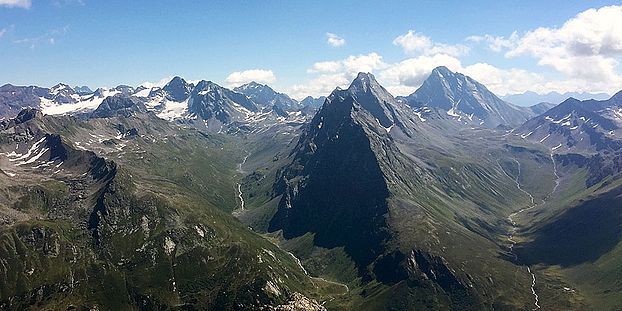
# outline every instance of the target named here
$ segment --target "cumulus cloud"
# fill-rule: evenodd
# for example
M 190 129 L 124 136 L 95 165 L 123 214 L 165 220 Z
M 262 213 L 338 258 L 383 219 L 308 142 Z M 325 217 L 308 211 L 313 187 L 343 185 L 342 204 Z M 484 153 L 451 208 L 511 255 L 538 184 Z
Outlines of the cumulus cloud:
M 526 90 L 541 91 L 541 87 L 546 80 L 542 75 L 530 72 L 526 70 L 514 68 L 506 69 L 501 69 L 486 63 L 476 63 L 459 70 L 465 74 L 488 87 L 492 91 L 498 95 L 502 95 L 525 92 Z
M 294 98 L 301 99 L 310 95 L 315 97 L 329 94 L 337 87 L 347 87 L 351 81 L 355 78 L 358 72 L 374 72 L 381 69 L 387 68 L 388 65 L 384 62 L 382 57 L 377 53 L 373 52 L 368 54 L 352 55 L 340 60 L 316 62 L 306 71 L 309 73 L 319 75 L 304 83 L 293 85 L 287 89 L 287 93 Z
M 545 77 L 539 74 L 516 68 L 502 69 L 487 63 L 480 63 L 464 66 L 460 59 L 449 55 L 438 54 L 431 56 L 421 56 L 413 58 L 409 58 L 397 63 L 388 65 L 388 68 L 380 72 L 378 79 L 393 95 L 408 95 L 414 92 L 430 74 L 433 69 L 439 66 L 444 66 L 453 71 L 461 73 L 471 77 L 484 85 L 497 95 L 520 93 L 530 90 L 540 92 L 550 92 L 546 88 L 551 86 L 555 90 L 570 91 L 567 87 L 562 88 L 560 84 L 553 81 L 547 84 Z
M 622 27 L 615 27 L 622 18 L 622 6 L 607 6 L 600 8 L 583 11 L 567 21 L 560 27 L 541 27 L 519 35 L 515 32 L 507 38 L 488 35 L 482 36 L 473 36 L 466 39 L 472 42 L 487 42 L 491 50 L 498 52 L 504 51 L 507 58 L 514 58 L 524 56 L 531 57 L 537 60 L 538 65 L 550 67 L 565 76 L 565 80 L 546 82 L 549 86 L 553 85 L 564 89 L 573 87 L 584 90 L 615 92 L 622 82 L 622 76 L 617 70 L 622 52 Z
M 277 80 L 272 70 L 258 69 L 249 70 L 234 72 L 227 76 L 225 81 L 230 87 L 235 87 L 254 81 L 258 83 L 271 83 Z
M 458 71 L 462 69 L 460 60 L 452 56 L 444 54 L 436 54 L 438 55 L 428 56 L 424 55 L 406 59 L 400 62 L 389 65 L 388 67 L 379 74 L 378 78 L 381 83 L 386 84 L 387 89 L 392 90 L 397 95 L 407 95 L 416 90 L 429 75 L 433 69 L 439 66 L 445 66 L 454 71 Z
M 582 90 L 577 83 L 566 81 L 548 81 L 542 75 L 516 68 L 502 69 L 487 63 L 478 63 L 466 66 L 456 57 L 446 54 L 422 55 L 411 57 L 395 63 L 388 63 L 383 60 L 382 56 L 376 53 L 351 56 L 341 60 L 317 62 L 306 71 L 315 76 L 304 83 L 291 86 L 285 91 L 292 97 L 301 99 L 309 95 L 314 96 L 328 95 L 337 87 L 346 88 L 359 71 L 375 73 L 379 82 L 395 96 L 408 95 L 414 92 L 430 74 L 433 69 L 439 66 L 444 66 L 453 71 L 465 74 L 484 84 L 492 91 L 499 95 L 503 95 L 511 93 L 520 93 L 531 90 L 543 93 L 553 90 L 565 91 Z
M 453 45 L 435 42 L 429 37 L 410 29 L 406 34 L 400 35 L 393 40 L 393 44 L 402 48 L 405 53 L 419 53 L 425 55 L 445 54 L 447 55 L 458 56 L 466 54 L 469 52 L 469 47 L 461 44 L 457 44 Z
M 300 100 L 308 96 L 318 97 L 319 96 L 327 96 L 337 87 L 346 87 L 352 80 L 344 74 L 322 74 L 303 83 L 292 85 L 285 90 L 286 93 L 293 98 Z
M 413 30 L 409 30 L 406 34 L 399 36 L 393 40 L 393 44 L 402 47 L 405 52 L 411 53 L 417 51 L 421 51 L 431 46 L 432 46 L 432 42 L 430 38 L 422 34 L 417 33 Z
M 0 7 L 5 6 L 3 7 L 14 8 L 23 8 L 27 9 L 31 7 L 32 3 L 31 0 L 0 0 Z
M 622 27 L 615 27 L 622 19 L 622 6 L 609 6 L 596 9 L 590 9 L 580 13 L 566 22 L 560 28 L 548 28 L 542 27 L 528 32 L 521 37 L 516 47 L 512 49 L 507 53 L 509 57 L 526 54 L 541 58 L 554 54 L 565 57 L 604 56 L 618 56 L 622 54 Z
M 477 63 L 467 66 L 459 65 L 459 56 L 469 51 L 457 45 L 437 44 L 427 36 L 412 30 L 396 38 L 392 43 L 401 47 L 407 53 L 418 53 L 429 58 L 418 56 L 392 65 L 383 74 L 386 79 L 395 85 L 394 89 L 403 91 L 413 87 L 421 81 L 428 63 L 444 62 L 451 69 L 460 71 L 483 83 L 498 94 L 517 93 L 530 90 L 542 93 L 555 90 L 561 92 L 572 91 L 605 92 L 614 93 L 622 84 L 622 75 L 617 70 L 622 56 L 622 27 L 614 27 L 622 18 L 622 6 L 608 6 L 600 8 L 583 11 L 567 21 L 561 27 L 542 27 L 520 34 L 516 31 L 507 36 L 497 36 L 488 34 L 466 38 L 467 43 L 478 44 L 486 44 L 489 49 L 495 52 L 503 52 L 506 58 L 514 58 L 524 56 L 535 58 L 538 65 L 550 67 L 558 72 L 547 75 L 516 68 L 502 69 L 486 63 Z
M 485 84 L 493 91 L 501 95 L 513 92 L 523 92 L 538 85 L 543 81 L 541 76 L 522 70 L 514 68 L 508 69 L 501 69 L 485 63 L 480 63 L 465 67 L 459 58 L 451 55 L 439 53 L 432 55 L 421 55 L 413 57 L 394 63 L 388 63 L 384 61 L 382 56 L 377 53 L 373 52 L 368 54 L 354 55 L 340 60 L 316 62 L 306 71 L 316 76 L 304 83 L 291 86 L 285 91 L 292 97 L 301 99 L 309 95 L 314 96 L 328 95 L 337 87 L 346 88 L 359 72 L 370 72 L 375 73 L 380 83 L 384 86 L 394 95 L 408 95 L 415 91 L 429 75 L 433 69 L 439 66 L 445 66 L 454 71 L 464 73 Z
M 307 70 L 308 73 L 329 72 L 335 72 L 339 71 L 342 67 L 342 63 L 339 61 L 325 61 L 321 62 L 318 62 L 314 63 L 312 67 Z
M 468 45 L 439 43 L 422 33 L 411 30 L 393 39 L 393 45 L 400 47 L 409 57 L 397 62 L 387 62 L 377 53 L 351 56 L 340 60 L 327 60 L 313 64 L 306 72 L 314 76 L 305 83 L 292 86 L 289 91 L 296 97 L 327 95 L 337 86 L 347 87 L 358 71 L 366 71 L 375 73 L 380 83 L 395 95 L 408 95 L 417 89 L 435 67 L 446 66 L 451 70 L 465 74 L 484 84 L 492 91 L 499 95 L 503 95 L 531 91 L 546 93 L 553 91 L 564 92 L 575 91 L 616 93 L 622 84 L 622 76 L 619 72 L 618 68 L 622 55 L 622 27 L 615 27 L 622 18 L 622 6 L 609 6 L 600 8 L 587 10 L 576 15 L 558 27 L 543 27 L 521 33 L 515 31 L 508 36 L 501 36 L 488 34 L 466 38 L 464 43 Z M 462 57 L 469 52 L 470 47 L 474 48 L 479 44 L 483 44 L 492 51 L 502 53 L 508 59 L 520 57 L 533 58 L 539 65 L 555 69 L 538 72 L 511 66 L 500 67 L 486 62 L 463 64 Z
M 355 76 L 359 72 L 373 72 L 374 70 L 387 67 L 382 58 L 378 53 L 373 52 L 368 54 L 352 55 L 344 59 L 336 61 L 323 61 L 314 63 L 312 67 L 306 71 L 310 73 L 322 73 L 345 72 Z
M 326 32 L 327 42 L 328 44 L 333 47 L 340 47 L 346 44 L 346 40 L 337 35 L 333 33 L 328 32 L 327 34 Z

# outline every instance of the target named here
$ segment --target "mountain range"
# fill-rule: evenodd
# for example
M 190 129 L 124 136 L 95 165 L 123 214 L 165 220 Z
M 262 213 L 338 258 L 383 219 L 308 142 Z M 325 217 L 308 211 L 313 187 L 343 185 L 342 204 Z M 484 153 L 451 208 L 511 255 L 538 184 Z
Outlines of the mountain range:
M 519 94 L 509 94 L 501 97 L 502 99 L 517 105 L 520 106 L 531 106 L 540 103 L 552 103 L 554 104 L 559 103 L 569 98 L 574 98 L 580 100 L 590 100 L 588 99 L 603 100 L 608 99 L 610 95 L 603 93 L 572 92 L 561 93 L 557 92 L 551 92 L 544 94 L 540 94 L 531 91 L 527 91 Z
M 191 83 L 178 76 L 162 87 L 123 86 L 92 91 L 60 84 L 52 88 L 0 86 L 0 185 L 0 305 L 2 309 L 89 309 L 344 310 L 615 310 L 622 307 L 619 283 L 622 260 L 622 203 L 621 92 L 605 100 L 567 99 L 560 103 L 519 107 L 505 101 L 468 76 L 438 66 L 412 95 L 394 98 L 370 73 L 359 73 L 346 89 L 337 88 L 325 98 L 308 97 L 299 102 L 264 85 L 253 82 L 230 90 L 206 79 Z

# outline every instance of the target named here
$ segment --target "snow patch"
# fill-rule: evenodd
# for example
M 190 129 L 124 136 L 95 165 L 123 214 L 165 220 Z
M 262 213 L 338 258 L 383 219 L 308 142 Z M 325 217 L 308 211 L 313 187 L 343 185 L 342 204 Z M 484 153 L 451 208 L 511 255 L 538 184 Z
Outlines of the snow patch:
M 276 284 L 275 284 L 271 281 L 267 281 L 265 286 L 264 289 L 264 290 L 266 293 L 270 293 L 276 296 L 280 296 L 281 294 L 280 290 Z
M 163 247 L 165 252 L 167 255 L 171 255 L 176 245 L 174 241 L 169 237 L 167 236 L 165 239 Z
M 110 96 L 113 96 L 120 93 L 120 91 L 114 90 L 105 90 L 102 92 L 102 96 L 97 96 L 91 95 L 88 97 L 81 97 L 79 101 L 75 103 L 59 104 L 56 103 L 51 100 L 45 99 L 44 97 L 40 97 L 40 105 L 42 113 L 48 115 L 54 115 L 74 113 L 81 112 L 86 112 L 94 110 L 102 103 L 104 99 Z
M 551 134 L 550 133 L 548 134 L 543 138 L 540 140 L 540 143 L 544 142 L 548 137 L 550 137 Z
M 526 134 L 523 134 L 522 133 L 521 138 L 526 139 L 524 138 L 528 137 L 533 134 L 533 130 L 532 132 L 530 132 Z

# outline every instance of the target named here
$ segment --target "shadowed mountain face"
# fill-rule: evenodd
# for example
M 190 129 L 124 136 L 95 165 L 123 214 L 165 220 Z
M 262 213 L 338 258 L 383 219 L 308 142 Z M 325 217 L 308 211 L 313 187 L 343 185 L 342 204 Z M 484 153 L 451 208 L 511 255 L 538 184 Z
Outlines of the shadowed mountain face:
M 309 125 L 308 129 L 297 145 L 293 162 L 283 173 L 277 187 L 285 193 L 279 205 L 279 209 L 270 226 L 271 230 L 283 229 L 285 237 L 300 236 L 307 232 L 315 233 L 315 241 L 318 245 L 330 248 L 338 246 L 345 246 L 346 250 L 357 263 L 361 272 L 382 252 L 382 245 L 387 237 L 385 218 L 388 211 L 387 205 L 388 191 L 368 134 L 371 129 L 367 123 L 375 122 L 371 115 L 363 110 L 348 91 L 335 91 Z M 376 135 L 375 139 L 386 140 L 386 136 Z
M 450 116 L 461 122 L 477 125 L 482 125 L 493 128 L 500 125 L 509 126 L 517 126 L 536 114 L 528 108 L 518 107 L 500 99 L 483 85 L 469 77 L 461 74 L 452 72 L 445 67 L 436 67 L 418 90 L 405 98 L 409 105 L 416 107 L 424 106 L 442 109 Z
M 590 198 L 567 210 L 553 221 L 545 225 L 534 235 L 535 239 L 519 247 L 517 251 L 528 264 L 560 265 L 564 267 L 579 265 L 585 263 L 592 263 L 605 254 L 613 250 L 622 238 L 622 186 L 598 197 Z
M 414 110 L 397 101 L 368 74 L 359 74 L 347 90 L 334 90 L 305 129 L 290 157 L 290 162 L 278 173 L 274 191 L 281 195 L 276 212 L 271 219 L 268 231 L 282 230 L 284 238 L 293 239 L 312 234 L 314 245 L 329 249 L 342 247 L 355 264 L 359 275 L 364 282 L 375 280 L 387 286 L 389 291 L 404 299 L 409 295 L 421 295 L 437 290 L 451 301 L 430 304 L 437 307 L 462 306 L 467 309 L 483 309 L 484 301 L 468 285 L 468 281 L 445 260 L 438 256 L 434 247 L 428 248 L 425 241 L 411 234 L 435 222 L 442 222 L 446 230 L 463 226 L 457 222 L 442 220 L 443 216 L 432 215 L 437 207 L 428 202 L 438 199 L 440 203 L 451 198 L 435 190 L 444 187 L 454 187 L 438 175 L 432 175 L 432 170 L 442 169 L 426 166 L 423 159 L 414 159 L 405 154 L 412 146 L 398 144 L 395 137 L 411 143 L 411 138 L 405 134 L 431 133 L 436 130 L 417 118 Z M 402 282 L 408 282 L 404 292 L 398 295 Z M 462 233 L 452 239 L 464 239 Z M 513 199 L 516 193 L 507 195 Z M 421 307 L 426 303 L 416 302 Z
M 367 275 L 366 267 L 385 251 L 385 244 L 390 237 L 387 220 L 389 192 L 385 173 L 378 158 L 397 151 L 387 132 L 394 124 L 402 124 L 396 111 L 399 107 L 394 98 L 369 74 L 360 73 L 347 90 L 336 90 L 328 97 L 323 106 L 307 126 L 292 154 L 292 162 L 282 172 L 275 186 L 278 192 L 283 192 L 277 213 L 272 219 L 269 230 L 282 229 L 285 237 L 292 238 L 310 232 L 315 233 L 315 244 L 329 248 L 343 246 L 356 263 L 361 275 Z

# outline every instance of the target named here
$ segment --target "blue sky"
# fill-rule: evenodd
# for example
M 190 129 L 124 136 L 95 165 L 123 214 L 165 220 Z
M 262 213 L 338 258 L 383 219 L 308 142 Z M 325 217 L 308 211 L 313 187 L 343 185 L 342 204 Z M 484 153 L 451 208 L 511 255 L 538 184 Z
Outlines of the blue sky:
M 51 86 L 59 82 L 92 86 L 137 85 L 147 81 L 155 82 L 176 75 L 192 80 L 205 78 L 230 87 L 254 78 L 296 96 L 325 94 L 336 86 L 346 84 L 356 71 L 372 71 L 389 90 L 400 95 L 413 91 L 434 66 L 443 65 L 474 77 L 501 94 L 526 91 L 605 91 L 610 93 L 622 87 L 619 63 L 622 50 L 622 27 L 614 25 L 622 19 L 622 2 L 611 1 L 448 1 L 137 1 L 51 0 L 0 0 L 0 83 Z M 586 28 L 597 28 L 591 33 L 584 33 Z

